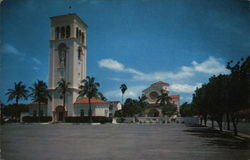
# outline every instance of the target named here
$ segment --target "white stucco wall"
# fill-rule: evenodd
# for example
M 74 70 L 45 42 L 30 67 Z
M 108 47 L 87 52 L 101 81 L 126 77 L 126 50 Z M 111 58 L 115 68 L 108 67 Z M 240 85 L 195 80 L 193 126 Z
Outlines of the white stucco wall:
M 92 109 L 92 116 L 102 116 L 109 117 L 109 116 L 113 117 L 115 113 L 115 111 L 121 109 L 121 105 L 120 103 L 116 104 L 104 103 L 92 103 L 91 107 Z M 88 116 L 89 104 L 87 103 L 83 104 L 74 104 L 74 116 L 80 116 L 81 112 L 81 110 L 84 110 L 84 116 Z M 111 106 L 113 107 L 110 107 Z
M 68 88 L 71 88 L 71 92 L 66 94 L 66 98 L 65 107 L 68 116 L 75 116 L 74 105 L 75 100 L 78 96 L 78 89 L 81 80 L 86 78 L 86 58 L 87 54 L 86 45 L 86 31 L 87 27 L 85 23 L 79 19 L 80 18 L 71 14 L 67 15 L 59 16 L 55 17 L 51 17 L 51 27 L 50 48 L 49 81 L 49 85 L 50 93 L 52 97 L 52 101 L 48 101 L 48 109 L 47 114 L 52 116 L 57 106 L 63 106 L 63 100 L 59 96 L 55 89 L 59 80 L 63 78 L 70 83 Z M 65 26 L 70 26 L 70 38 L 58 39 L 55 38 L 55 28 L 58 27 L 63 27 L 61 26 L 67 27 Z M 59 53 L 58 46 L 63 43 L 67 46 L 66 55 L 66 66 L 63 68 L 59 68 L 58 63 L 59 65 Z M 85 36 L 84 45 L 76 36 L 76 28 L 84 32 Z M 80 46 L 82 49 L 82 56 L 80 60 L 78 58 L 78 49 Z M 64 70 L 64 75 L 63 77 L 59 74 L 61 70 Z

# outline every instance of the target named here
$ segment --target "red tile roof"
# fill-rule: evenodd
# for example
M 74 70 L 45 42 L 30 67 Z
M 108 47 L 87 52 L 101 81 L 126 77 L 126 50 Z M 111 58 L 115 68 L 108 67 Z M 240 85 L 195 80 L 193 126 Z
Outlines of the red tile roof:
M 170 85 L 168 83 L 161 81 L 157 81 L 159 82 L 156 82 L 152 85 Z
M 84 104 L 89 102 L 89 99 L 86 97 L 81 97 L 83 98 L 78 98 L 74 104 Z M 90 102 L 93 103 L 110 103 L 97 98 L 91 98 Z
M 180 95 L 168 95 L 173 99 L 180 99 Z
M 118 101 L 107 101 L 112 104 L 117 104 L 121 102 Z
M 38 105 L 39 103 L 37 102 L 33 102 L 29 104 L 27 105 Z M 43 103 L 40 103 L 40 105 L 46 104 L 42 102 Z

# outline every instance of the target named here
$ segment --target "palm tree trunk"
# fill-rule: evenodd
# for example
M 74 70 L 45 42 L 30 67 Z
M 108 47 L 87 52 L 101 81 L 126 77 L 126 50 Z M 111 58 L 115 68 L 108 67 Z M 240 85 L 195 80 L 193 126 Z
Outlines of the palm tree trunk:
M 207 115 L 204 115 L 204 124 L 206 128 L 207 125 Z
M 16 114 L 15 112 L 16 121 L 17 123 L 18 114 L 17 116 L 18 112 L 17 114 L 18 110 L 17 112 L 18 106 L 18 99 L 16 99 Z
M 38 107 L 39 105 L 38 112 L 38 121 L 40 124 L 40 102 L 37 104 L 39 104 Z
M 212 119 L 212 128 L 214 128 L 214 121 L 212 117 L 211 121 Z
M 203 119 L 203 118 L 204 117 L 200 116 L 200 124 L 202 127 L 203 123 L 202 125 Z
M 122 94 L 122 105 L 123 103 L 123 95 L 125 94 Z
M 92 123 L 92 113 L 91 102 L 91 98 L 88 98 L 89 102 L 89 114 L 88 112 L 90 119 L 90 123 Z
M 229 113 L 226 114 L 227 124 L 227 130 L 230 130 L 230 122 Z

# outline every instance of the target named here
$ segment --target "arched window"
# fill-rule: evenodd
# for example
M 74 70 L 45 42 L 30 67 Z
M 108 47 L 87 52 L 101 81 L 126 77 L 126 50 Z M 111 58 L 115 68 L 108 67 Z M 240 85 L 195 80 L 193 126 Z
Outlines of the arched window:
M 61 39 L 64 39 L 65 37 L 65 27 L 61 27 Z
M 81 42 L 81 31 L 79 29 L 78 36 L 78 37 Z
M 76 38 L 78 38 L 78 27 L 76 27 Z
M 78 49 L 78 60 L 81 60 L 82 48 L 80 46 Z
M 56 27 L 55 32 L 55 39 L 59 39 L 60 28 L 58 27 Z
M 67 26 L 66 29 L 66 38 L 69 38 L 70 36 L 70 26 Z
M 58 55 L 59 53 L 58 58 L 59 58 L 58 61 L 59 68 L 64 68 L 66 65 L 66 59 L 67 55 L 66 57 L 67 49 L 67 48 L 65 44 L 63 43 L 61 43 L 58 47 Z

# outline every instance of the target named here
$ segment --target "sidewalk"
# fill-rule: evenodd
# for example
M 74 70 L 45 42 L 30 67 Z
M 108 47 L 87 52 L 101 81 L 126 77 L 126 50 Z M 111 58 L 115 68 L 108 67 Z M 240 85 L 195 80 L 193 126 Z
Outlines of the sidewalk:
M 250 142 L 250 135 L 245 133 L 240 132 L 239 131 L 237 136 L 234 135 L 234 131 L 230 130 L 223 130 L 222 133 L 218 127 L 211 128 L 213 127 L 207 126 L 202 125 L 204 126 L 202 127 L 207 127 L 212 129 L 220 131 L 222 134 L 226 134 L 234 137 L 235 138 L 243 140 L 249 140 Z

